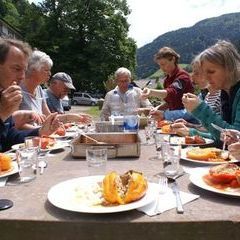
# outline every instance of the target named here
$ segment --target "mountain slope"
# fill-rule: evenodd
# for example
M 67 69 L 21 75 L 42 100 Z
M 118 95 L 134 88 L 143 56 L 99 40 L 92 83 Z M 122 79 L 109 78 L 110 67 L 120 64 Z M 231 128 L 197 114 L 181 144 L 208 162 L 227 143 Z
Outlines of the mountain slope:
M 240 12 L 236 13 L 227 14 L 217 17 L 206 19 L 201 21 L 197 23 L 193 26 L 188 28 L 184 28 L 174 31 L 169 32 L 162 35 L 157 38 L 152 42 L 142 47 L 137 50 L 137 74 L 138 78 L 143 78 L 148 76 L 155 72 L 159 68 L 153 61 L 153 56 L 161 47 L 166 46 L 172 47 L 174 49 L 181 55 L 180 62 L 183 63 L 190 63 L 194 56 L 209 46 L 213 44 L 219 39 L 230 40 L 233 44 L 239 45 L 240 41 Z

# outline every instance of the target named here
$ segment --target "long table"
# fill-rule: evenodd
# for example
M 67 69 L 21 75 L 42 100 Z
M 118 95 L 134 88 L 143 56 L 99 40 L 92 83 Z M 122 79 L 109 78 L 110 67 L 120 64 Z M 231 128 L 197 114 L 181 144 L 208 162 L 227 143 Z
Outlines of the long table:
M 76 212 L 72 212 L 56 208 L 47 199 L 47 193 L 51 187 L 60 182 L 70 179 L 88 175 L 87 165 L 85 159 L 75 159 L 71 157 L 70 149 L 66 147 L 65 151 L 57 154 L 48 158 L 48 166 L 43 175 L 38 175 L 37 179 L 30 183 L 14 186 L 6 186 L 0 189 L 0 197 L 10 199 L 14 202 L 14 206 L 7 210 L 0 212 L 0 240 L 21 239 L 46 239 L 50 240 L 81 239 L 87 240 L 102 239 L 106 240 L 111 239 L 117 240 L 124 239 L 170 239 L 177 240 L 208 239 L 215 240 L 228 239 L 240 239 L 240 199 L 224 196 L 203 190 L 190 183 L 187 174 L 178 179 L 179 186 L 182 191 L 190 192 L 195 194 L 199 194 L 200 198 L 184 206 L 185 214 L 177 214 L 175 209 L 170 210 L 154 217 L 150 217 L 136 210 L 127 211 L 119 213 L 103 214 L 87 214 Z M 109 159 L 107 166 L 107 171 L 116 170 L 122 173 L 130 169 L 141 171 L 150 179 L 159 169 L 159 161 L 148 161 L 149 157 L 155 154 L 155 150 L 154 146 L 142 146 L 140 158 Z

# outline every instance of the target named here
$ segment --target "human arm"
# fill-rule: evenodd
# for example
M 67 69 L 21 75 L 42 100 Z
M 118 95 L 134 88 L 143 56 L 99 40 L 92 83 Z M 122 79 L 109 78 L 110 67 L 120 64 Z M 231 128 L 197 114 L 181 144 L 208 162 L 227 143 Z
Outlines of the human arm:
M 187 110 L 193 114 L 193 116 L 200 120 L 202 124 L 208 131 L 212 136 L 215 140 L 220 140 L 220 132 L 214 128 L 212 127 L 211 123 L 214 123 L 219 126 L 225 129 L 235 129 L 240 130 L 240 98 L 238 97 L 237 96 L 237 101 L 235 103 L 236 106 L 234 112 L 232 121 L 232 125 L 223 120 L 221 116 L 212 111 L 211 107 L 204 102 L 199 100 L 195 95 L 191 94 L 188 93 L 186 96 L 184 95 L 182 100 L 184 105 Z
M 165 90 L 149 89 L 151 88 L 144 88 L 143 93 L 142 91 L 142 96 L 140 96 L 144 99 L 148 99 L 147 98 L 152 96 L 153 97 L 157 97 L 163 99 L 167 96 L 167 91 Z
M 17 111 L 16 111 L 12 114 L 13 120 L 17 129 L 33 129 L 37 127 L 35 126 L 37 125 L 42 125 L 45 120 L 46 120 L 46 116 L 41 114 L 39 114 L 33 111 L 29 110 L 19 110 Z M 31 123 L 33 122 L 36 124 L 34 127 L 34 125 L 27 123 Z
M 100 119 L 104 121 L 108 121 L 111 114 L 110 101 L 110 92 L 106 94 L 103 105 L 101 111 L 100 115 Z
M 90 124 L 92 121 L 92 117 L 88 114 L 83 114 L 85 113 L 78 114 L 71 113 L 67 114 L 58 114 L 58 119 L 62 122 L 64 123 L 73 122 L 86 124 Z

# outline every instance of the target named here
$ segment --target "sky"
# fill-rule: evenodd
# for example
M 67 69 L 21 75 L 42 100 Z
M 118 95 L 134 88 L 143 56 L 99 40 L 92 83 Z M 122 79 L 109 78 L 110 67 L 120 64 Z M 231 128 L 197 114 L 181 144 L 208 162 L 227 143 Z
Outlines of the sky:
M 141 47 L 146 44 L 152 42 L 156 38 L 161 35 L 167 32 L 179 29 L 180 28 L 193 26 L 196 23 L 201 20 L 208 18 L 219 16 L 223 14 L 236 12 L 240 10 L 240 0 L 127 0 L 129 7 L 132 11 L 128 17 L 128 21 L 130 25 L 129 36 L 133 38 L 136 42 L 138 47 Z M 29 2 L 37 2 L 42 0 L 29 0 Z

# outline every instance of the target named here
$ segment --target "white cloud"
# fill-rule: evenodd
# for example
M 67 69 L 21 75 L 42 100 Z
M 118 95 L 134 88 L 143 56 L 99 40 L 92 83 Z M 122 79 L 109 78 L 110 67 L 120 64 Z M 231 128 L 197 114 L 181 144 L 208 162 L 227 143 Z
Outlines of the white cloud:
M 129 36 L 135 39 L 137 43 L 138 47 L 140 47 L 150 42 L 160 35 L 169 31 L 176 30 L 183 27 L 188 27 L 193 25 L 197 22 L 204 19 L 221 15 L 227 13 L 236 12 L 240 10 L 240 1 L 238 0 L 191 0 L 131 0 L 127 0 L 129 6 L 132 12 L 128 18 L 128 22 L 131 24 L 129 34 Z

